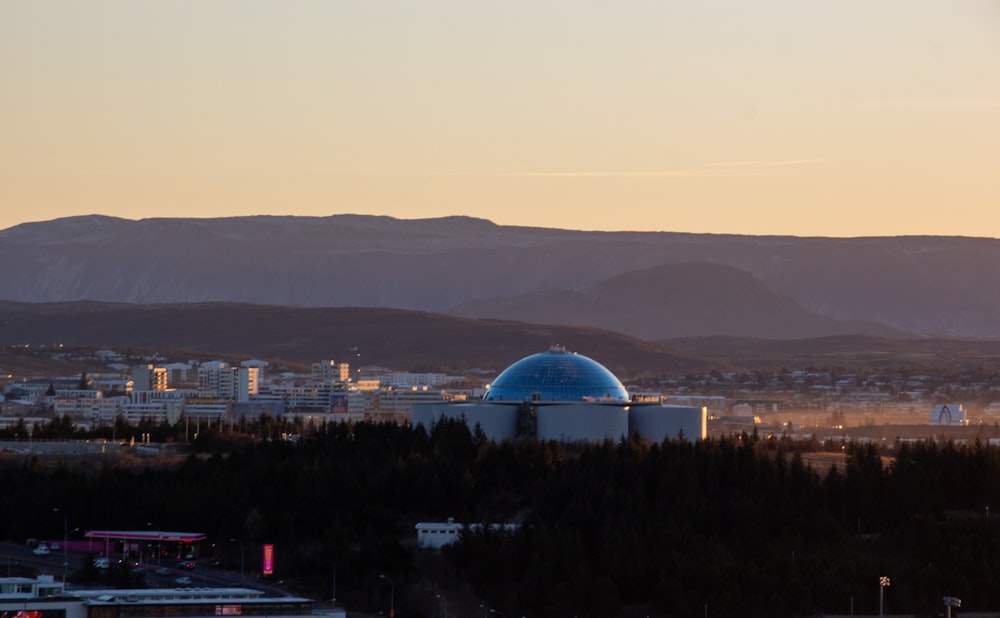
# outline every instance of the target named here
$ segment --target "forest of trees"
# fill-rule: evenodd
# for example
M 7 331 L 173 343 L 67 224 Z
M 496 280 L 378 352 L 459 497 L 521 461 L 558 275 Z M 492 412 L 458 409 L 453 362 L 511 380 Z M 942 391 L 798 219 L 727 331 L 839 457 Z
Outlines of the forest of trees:
M 443 559 L 487 605 L 508 616 L 703 616 L 707 605 L 711 616 L 803 616 L 824 613 L 878 613 L 879 576 L 891 576 L 885 612 L 938 616 L 943 595 L 959 596 L 966 610 L 1000 611 L 1000 517 L 989 517 L 989 506 L 1000 504 L 1000 449 L 981 444 L 895 444 L 890 464 L 874 445 L 847 445 L 844 466 L 817 470 L 804 463 L 801 450 L 813 445 L 746 434 L 729 438 L 649 444 L 636 439 L 575 446 L 533 441 L 493 443 L 458 422 L 442 422 L 430 430 L 392 424 L 327 425 L 304 434 L 299 441 L 242 440 L 221 448 L 221 436 L 203 431 L 201 449 L 176 466 L 45 466 L 37 457 L 17 459 L 0 471 L 5 508 L 0 511 L 0 537 L 13 540 L 62 534 L 63 519 L 52 516 L 53 507 L 64 509 L 71 526 L 85 529 L 141 529 L 154 520 L 162 529 L 204 531 L 230 562 L 234 555 L 229 539 L 245 541 L 248 553 L 273 542 L 283 578 L 321 599 L 335 568 L 341 604 L 366 612 L 385 607 L 384 573 L 394 580 L 397 616 L 430 616 L 421 582 L 435 574 L 421 572 L 412 541 L 416 521 L 515 522 L 521 526 L 512 533 L 481 528 L 464 534 L 461 542 L 442 551 Z

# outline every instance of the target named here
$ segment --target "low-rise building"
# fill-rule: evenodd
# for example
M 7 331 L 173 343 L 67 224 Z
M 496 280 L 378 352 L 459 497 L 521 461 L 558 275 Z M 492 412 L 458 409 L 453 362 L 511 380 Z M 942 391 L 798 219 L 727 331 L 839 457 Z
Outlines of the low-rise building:
M 312 600 L 293 596 L 266 596 L 264 591 L 240 587 L 220 588 L 187 587 L 144 589 L 78 589 L 67 587 L 50 575 L 42 575 L 35 578 L 0 578 L 0 616 L 31 618 L 144 618 L 148 616 L 202 618 L 214 618 L 218 616 L 252 616 L 301 617 L 322 615 L 326 618 L 344 618 L 346 614 L 342 609 L 317 607 Z

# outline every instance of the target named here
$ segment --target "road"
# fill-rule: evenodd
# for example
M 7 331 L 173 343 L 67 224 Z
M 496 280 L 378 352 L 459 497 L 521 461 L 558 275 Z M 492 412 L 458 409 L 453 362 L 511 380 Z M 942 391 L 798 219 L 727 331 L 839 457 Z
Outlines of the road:
M 6 567 L 5 576 L 10 576 L 20 566 L 35 569 L 44 574 L 51 574 L 61 578 L 63 572 L 64 556 L 62 550 L 55 551 L 47 555 L 38 556 L 33 553 L 33 548 L 26 545 L 6 544 L 0 544 L 0 557 L 4 560 L 0 564 L 0 568 Z M 70 567 L 73 563 L 73 555 L 70 554 Z
M 190 578 L 193 586 L 216 587 L 242 587 L 265 591 L 270 596 L 288 596 L 288 592 L 275 585 L 269 585 L 249 579 L 241 580 L 240 573 L 208 569 L 201 563 L 193 570 L 179 568 L 180 563 L 188 561 L 167 560 L 158 565 L 156 563 L 140 565 L 146 575 L 146 582 L 149 587 L 176 587 L 175 578 L 185 576 Z M 32 547 L 20 544 L 0 543 L 0 569 L 6 567 L 6 571 L 0 571 L 5 576 L 17 575 L 21 567 L 37 570 L 41 574 L 49 574 L 61 581 L 64 568 L 64 553 L 62 549 L 53 551 L 47 555 L 34 555 Z M 68 571 L 72 580 L 72 573 L 83 568 L 83 562 L 89 555 L 84 552 L 68 552 Z M 154 572 L 161 566 L 170 570 L 164 575 L 158 575 Z

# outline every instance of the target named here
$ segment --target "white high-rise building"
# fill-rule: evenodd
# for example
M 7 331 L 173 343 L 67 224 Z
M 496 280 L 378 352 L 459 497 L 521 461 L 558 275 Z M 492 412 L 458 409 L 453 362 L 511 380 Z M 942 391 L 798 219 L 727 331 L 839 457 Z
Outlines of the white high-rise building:
M 133 384 L 133 390 L 145 391 L 162 390 L 166 390 L 168 382 L 168 373 L 166 368 L 162 367 L 157 367 L 152 364 L 147 364 L 134 367 L 132 372 Z
M 234 391 L 233 386 L 233 371 L 229 364 L 223 361 L 211 361 L 202 363 L 198 369 L 198 385 L 199 395 L 203 397 L 222 397 L 231 398 Z
M 349 363 L 337 363 L 333 360 L 322 360 L 311 364 L 311 380 L 313 384 L 330 385 L 338 382 L 343 383 L 349 381 L 350 376 Z
M 260 368 L 256 366 L 241 366 L 236 370 L 238 373 L 236 394 L 234 398 L 240 402 L 248 402 L 251 396 L 259 394 L 259 380 Z

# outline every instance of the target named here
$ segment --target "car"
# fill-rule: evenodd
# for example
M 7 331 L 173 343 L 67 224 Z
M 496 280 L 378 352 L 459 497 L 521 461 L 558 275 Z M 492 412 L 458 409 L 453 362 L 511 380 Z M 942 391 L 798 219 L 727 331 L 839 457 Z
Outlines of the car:
M 48 545 L 44 544 L 40 544 L 32 551 L 36 555 L 48 555 L 51 553 Z
M 197 563 L 193 561 L 185 561 L 180 564 L 180 568 L 187 570 L 193 570 L 197 567 Z
M 176 584 L 182 586 L 186 586 L 191 585 L 192 581 L 190 577 L 184 576 L 180 576 L 174 580 Z
M 98 557 L 93 559 L 93 567 L 100 569 L 108 569 L 110 565 L 110 560 L 106 557 Z
M 53 551 L 57 551 L 61 548 L 61 544 L 57 542 L 55 542 L 50 545 L 50 549 Z
M 162 576 L 169 575 L 170 573 L 170 569 L 166 567 L 160 567 L 155 570 L 155 574 L 158 575 Z

